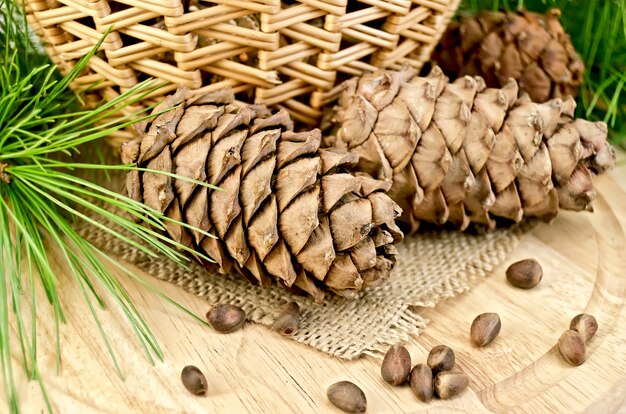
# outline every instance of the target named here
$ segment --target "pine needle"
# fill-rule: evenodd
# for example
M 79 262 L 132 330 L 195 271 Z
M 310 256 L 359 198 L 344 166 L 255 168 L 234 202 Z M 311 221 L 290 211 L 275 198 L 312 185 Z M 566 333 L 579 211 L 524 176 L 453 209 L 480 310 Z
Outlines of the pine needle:
M 138 168 L 131 165 L 104 165 L 74 162 L 69 156 L 78 155 L 80 146 L 100 139 L 148 116 L 147 112 L 122 116 L 122 111 L 156 90 L 160 85 L 150 81 L 140 83 L 117 98 L 94 109 L 80 107 L 81 98 L 69 89 L 69 85 L 85 68 L 89 59 L 101 47 L 99 42 L 66 76 L 61 76 L 31 38 L 22 12 L 12 1 L 0 3 L 0 178 L 0 307 L 0 357 L 5 395 L 12 413 L 19 413 L 11 344 L 17 340 L 23 369 L 30 380 L 38 381 L 48 411 L 52 412 L 52 405 L 37 366 L 37 312 L 51 311 L 54 320 L 58 370 L 60 370 L 60 348 L 59 325 L 65 322 L 65 312 L 58 295 L 61 284 L 54 272 L 53 259 L 60 260 L 82 294 L 118 374 L 123 374 L 95 309 L 105 307 L 105 295 L 121 309 L 150 361 L 163 358 L 162 349 L 125 289 L 106 267 L 113 265 L 161 297 L 198 320 L 203 321 L 98 249 L 79 234 L 73 224 L 81 220 L 98 227 L 152 256 L 163 255 L 183 265 L 190 260 L 188 253 L 212 261 L 162 234 L 169 222 L 188 227 L 141 203 L 113 192 L 74 173 L 83 169 L 103 173 L 110 171 L 130 171 Z M 35 287 L 38 282 L 43 289 L 49 304 L 38 304 L 35 300 Z M 57 247 L 58 257 L 52 258 L 46 246 L 49 241 Z M 29 314 L 20 305 L 25 294 L 29 294 Z M 172 179 L 185 180 L 214 189 L 204 183 L 169 174 Z M 150 227 L 139 224 L 132 218 L 139 218 L 150 223 Z M 12 313 L 15 332 L 9 328 Z M 30 330 L 26 328 L 25 317 L 30 318 Z M 205 236 L 214 236 L 195 228 Z M 124 214 L 115 214 L 110 207 Z

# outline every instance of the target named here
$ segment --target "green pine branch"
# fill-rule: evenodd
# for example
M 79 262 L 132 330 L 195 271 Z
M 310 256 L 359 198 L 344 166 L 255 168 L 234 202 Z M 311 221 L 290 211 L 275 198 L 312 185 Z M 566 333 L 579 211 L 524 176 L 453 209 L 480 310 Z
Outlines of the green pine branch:
M 14 375 L 17 368 L 12 363 L 11 344 L 18 343 L 22 365 L 30 379 L 38 382 L 50 413 L 53 408 L 40 374 L 37 361 L 37 312 L 50 312 L 54 319 L 58 369 L 60 354 L 59 325 L 65 322 L 65 313 L 70 310 L 60 304 L 58 293 L 63 287 L 54 271 L 47 243 L 55 244 L 60 259 L 84 297 L 117 371 L 121 376 L 121 370 L 106 333 L 99 322 L 96 310 L 105 306 L 104 294 L 122 310 L 150 361 L 163 358 L 163 353 L 150 329 L 122 285 L 107 269 L 107 265 L 117 266 L 164 299 L 203 322 L 102 252 L 82 237 L 75 228 L 75 222 L 82 220 L 102 229 L 152 256 L 163 255 L 182 264 L 189 260 L 186 254 L 190 249 L 164 236 L 166 223 L 174 223 L 188 227 L 143 204 L 115 193 L 81 176 L 80 171 L 129 171 L 138 167 L 130 165 L 102 165 L 73 162 L 81 146 L 100 139 L 148 116 L 146 112 L 123 117 L 120 111 L 136 103 L 160 86 L 151 81 L 140 83 L 119 97 L 94 109 L 86 109 L 80 106 L 80 98 L 68 86 L 86 67 L 88 59 L 98 50 L 100 43 L 65 76 L 61 76 L 32 39 L 21 10 L 11 1 L 0 1 L 0 298 L 0 360 L 4 390 L 11 413 L 20 412 Z M 48 300 L 47 305 L 35 301 L 35 286 L 38 282 L 43 288 Z M 151 227 L 138 224 L 134 217 L 150 223 Z M 22 308 L 24 295 L 29 295 L 27 308 Z M 123 213 L 115 215 L 109 206 Z M 182 176 L 169 175 L 173 178 L 185 180 Z M 189 179 L 198 185 L 209 185 Z M 116 121 L 103 122 L 116 116 Z
M 574 46 L 586 64 L 586 74 L 578 100 L 577 116 L 585 117 L 592 120 L 601 120 L 607 122 L 611 128 L 610 138 L 615 143 L 626 144 L 626 93 L 624 86 L 626 79 L 626 0 L 463 0 L 459 12 L 468 12 L 475 14 L 482 10 L 497 10 L 502 9 L 513 10 L 525 8 L 531 11 L 544 12 L 553 6 L 562 10 L 560 21 L 566 31 L 570 35 Z

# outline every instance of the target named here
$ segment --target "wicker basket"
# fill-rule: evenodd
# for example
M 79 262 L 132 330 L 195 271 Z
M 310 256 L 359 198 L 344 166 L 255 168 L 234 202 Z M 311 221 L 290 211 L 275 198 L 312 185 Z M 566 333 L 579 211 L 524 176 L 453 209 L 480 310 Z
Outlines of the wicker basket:
M 322 108 L 336 98 L 340 80 L 382 67 L 397 68 L 404 64 L 420 67 L 426 61 L 461 0 L 215 0 L 211 2 L 199 0 L 24 0 L 29 22 L 43 40 L 52 59 L 65 72 L 82 56 L 87 53 L 112 24 L 114 28 L 103 43 L 100 51 L 90 62 L 88 71 L 77 80 L 73 87 L 82 89 L 99 81 L 97 92 L 90 97 L 95 100 L 109 99 L 149 77 L 157 78 L 169 84 L 158 91 L 160 95 L 169 93 L 181 84 L 203 93 L 230 85 L 242 100 L 284 107 L 299 121 L 309 124 L 318 123 Z

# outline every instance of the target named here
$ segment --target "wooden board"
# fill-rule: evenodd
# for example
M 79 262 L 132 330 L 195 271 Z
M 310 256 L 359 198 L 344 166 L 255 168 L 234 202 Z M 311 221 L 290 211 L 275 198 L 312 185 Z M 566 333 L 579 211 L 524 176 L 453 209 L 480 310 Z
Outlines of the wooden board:
M 324 393 L 329 385 L 340 380 L 350 380 L 362 386 L 368 398 L 368 413 L 461 412 L 626 413 L 626 328 L 624 307 L 626 295 L 626 238 L 626 166 L 622 166 L 599 180 L 595 214 L 562 213 L 553 225 L 540 225 L 523 238 L 518 249 L 488 279 L 478 284 L 471 292 L 422 311 L 432 322 L 423 334 L 407 346 L 415 363 L 425 360 L 430 347 L 443 342 L 456 350 L 458 364 L 471 378 L 470 388 L 461 396 L 448 401 L 419 402 L 408 387 L 390 387 L 380 379 L 380 361 L 367 357 L 351 362 L 338 360 L 275 334 L 262 327 L 250 325 L 232 335 L 218 335 L 160 300 L 127 276 L 119 276 L 151 326 L 167 358 L 152 367 L 126 325 L 122 314 L 115 306 L 99 314 L 119 359 L 126 381 L 119 379 L 77 288 L 68 282 L 60 267 L 63 302 L 68 310 L 68 325 L 61 327 L 62 351 L 61 375 L 56 375 L 52 321 L 41 296 L 38 360 L 53 402 L 59 413 L 160 413 L 240 413 L 304 413 L 339 412 L 328 403 Z M 587 362 L 578 368 L 562 362 L 554 345 L 573 316 L 584 311 L 596 315 L 601 328 L 589 346 Z M 511 261 L 535 256 L 545 268 L 542 284 L 532 291 L 518 290 L 506 284 L 503 271 Z M 503 326 L 500 336 L 489 346 L 480 350 L 468 344 L 469 326 L 477 313 L 499 312 Z M 180 369 L 187 364 L 197 365 L 205 372 L 209 383 L 208 397 L 200 398 L 188 394 L 179 382 Z M 41 413 L 44 406 L 37 384 L 18 378 L 20 402 L 25 413 Z M 207 303 L 169 284 L 145 278 L 199 315 L 206 313 Z M 16 365 L 21 361 L 15 351 Z

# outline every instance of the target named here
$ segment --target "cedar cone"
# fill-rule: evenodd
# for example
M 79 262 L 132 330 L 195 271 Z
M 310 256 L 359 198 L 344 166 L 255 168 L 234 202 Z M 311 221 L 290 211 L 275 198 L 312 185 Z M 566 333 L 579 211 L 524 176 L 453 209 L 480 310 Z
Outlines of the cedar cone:
M 488 87 L 504 87 L 511 77 L 518 82 L 522 90 L 527 92 L 534 102 L 544 102 L 552 98 L 575 97 L 583 80 L 584 64 L 572 45 L 570 38 L 564 31 L 559 21 L 560 11 L 552 8 L 544 15 L 526 11 L 516 12 L 500 12 L 482 11 L 476 16 L 462 16 L 459 22 L 451 23 L 431 58 L 434 64 L 439 65 L 448 76 L 455 78 L 467 75 L 472 76 L 483 76 Z
M 351 174 L 349 168 L 359 160 L 355 153 L 320 148 L 321 134 L 319 130 L 297 133 L 293 131 L 293 123 L 284 109 L 272 115 L 263 105 L 235 105 L 233 91 L 227 90 L 190 98 L 189 90 L 181 89 L 156 108 L 155 112 L 180 105 L 139 126 L 141 139 L 126 143 L 122 149 L 122 161 L 159 172 L 132 171 L 126 178 L 126 189 L 129 196 L 163 213 L 169 218 L 212 233 L 214 238 L 172 222 L 167 223 L 167 234 L 174 240 L 212 257 L 216 263 L 201 262 L 210 269 L 218 268 L 224 272 L 233 268 L 251 280 L 266 286 L 273 280 L 289 288 L 297 287 L 322 301 L 326 289 L 346 297 L 354 297 L 361 288 L 383 282 L 395 264 L 396 244 L 403 235 L 393 220 L 401 213 L 398 207 L 385 193 L 390 185 L 362 174 Z M 172 173 L 221 187 L 221 192 L 158 173 Z
M 557 98 L 542 104 L 533 103 L 526 94 L 518 97 L 518 86 L 512 78 L 502 89 L 487 88 L 482 78 L 462 77 L 451 83 L 436 66 L 427 77 L 418 77 L 414 69 L 406 68 L 399 72 L 381 71 L 349 81 L 340 100 L 337 114 L 336 147 L 357 151 L 360 156 L 357 168 L 379 179 L 390 180 L 393 185 L 388 193 L 403 209 L 402 221 L 414 232 L 421 220 L 441 225 L 450 221 L 463 230 L 472 222 L 493 228 L 497 217 L 519 222 L 525 215 L 552 220 L 560 208 L 574 210 L 591 210 L 591 201 L 595 194 L 592 182 L 592 173 L 601 173 L 613 165 L 615 153 L 606 141 L 607 127 L 605 123 L 574 119 L 575 101 L 570 97 L 564 101 Z

